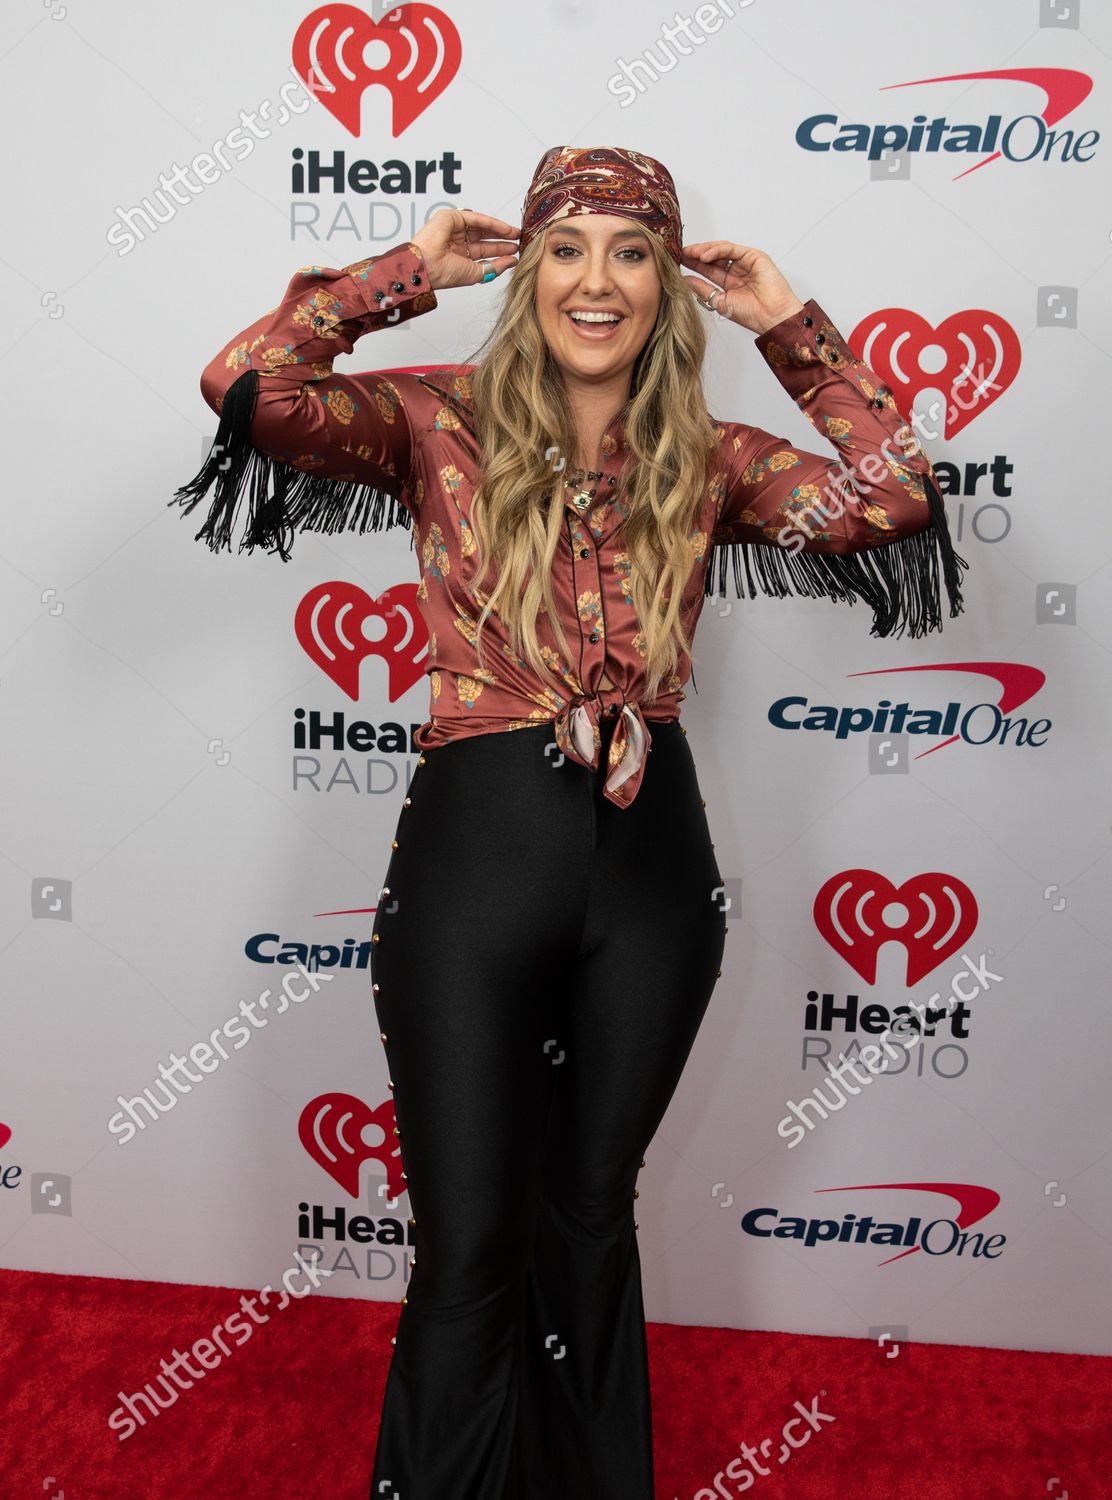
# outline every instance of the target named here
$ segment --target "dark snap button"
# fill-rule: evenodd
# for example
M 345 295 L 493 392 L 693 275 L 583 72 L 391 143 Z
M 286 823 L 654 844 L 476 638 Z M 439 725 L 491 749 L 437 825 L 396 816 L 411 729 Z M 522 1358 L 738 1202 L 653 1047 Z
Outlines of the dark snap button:
M 392 290 L 397 293 L 401 293 L 405 290 L 404 283 L 396 280 L 392 285 Z
M 592 632 L 589 637 L 589 641 L 593 644 L 598 642 L 599 636 L 597 632 Z
M 810 315 L 806 315 L 803 319 L 803 324 L 808 327 L 812 326 L 813 320 Z
M 581 558 L 588 558 L 590 555 L 590 551 L 589 547 L 583 547 L 580 551 Z

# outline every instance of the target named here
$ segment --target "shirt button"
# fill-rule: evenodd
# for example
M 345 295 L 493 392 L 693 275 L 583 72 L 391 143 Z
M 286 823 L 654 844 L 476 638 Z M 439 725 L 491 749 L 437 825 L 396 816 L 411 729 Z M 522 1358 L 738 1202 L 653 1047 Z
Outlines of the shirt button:
M 598 642 L 599 636 L 597 632 L 592 632 L 588 638 L 590 643 L 594 644 Z
M 803 325 L 808 327 L 812 326 L 813 320 L 810 315 L 806 315 L 803 319 Z
M 583 547 L 580 551 L 580 556 L 585 559 L 590 556 L 590 547 Z
M 612 703 L 607 709 L 606 711 L 608 715 L 613 716 L 618 713 L 618 705 Z

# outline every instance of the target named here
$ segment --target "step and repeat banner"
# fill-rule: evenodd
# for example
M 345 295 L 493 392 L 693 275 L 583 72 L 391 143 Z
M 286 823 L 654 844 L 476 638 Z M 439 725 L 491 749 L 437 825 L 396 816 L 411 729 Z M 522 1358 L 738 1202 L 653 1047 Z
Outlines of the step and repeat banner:
M 795 598 L 707 601 L 683 711 L 723 874 L 729 933 L 721 978 L 684 1076 L 639 1176 L 638 1233 L 649 1319 L 871 1338 L 881 1360 L 918 1341 L 1112 1353 L 1106 1270 L 1112 1238 L 1109 1141 L 1112 571 L 1100 414 L 1112 369 L 1112 225 L 1107 112 L 1112 16 L 1088 0 L 840 7 L 813 0 L 717 0 L 688 9 L 566 0 L 503 13 L 477 3 L 176 8 L 79 10 L 12 6 L 2 20 L 9 210 L 3 258 L 8 484 L 3 545 L 3 1036 L 0 1099 L 0 1262 L 9 1267 L 401 1301 L 414 1235 L 370 981 L 371 927 L 430 695 L 419 612 L 403 670 L 387 652 L 384 595 L 419 581 L 409 533 L 298 537 L 291 557 L 210 553 L 168 498 L 196 472 L 217 430 L 198 378 L 227 340 L 278 302 L 298 266 L 342 267 L 405 242 L 439 207 L 471 207 L 515 222 L 538 156 L 552 144 L 622 145 L 660 157 L 676 176 L 687 241 L 723 238 L 766 249 L 802 298 L 814 297 L 911 418 L 940 478 L 964 575 L 965 613 L 925 640 L 872 638 L 868 609 Z M 432 314 L 362 338 L 338 371 L 420 367 L 468 357 L 497 316 L 505 286 L 443 292 Z M 819 451 L 823 446 L 738 326 L 715 321 L 705 379 L 710 410 Z

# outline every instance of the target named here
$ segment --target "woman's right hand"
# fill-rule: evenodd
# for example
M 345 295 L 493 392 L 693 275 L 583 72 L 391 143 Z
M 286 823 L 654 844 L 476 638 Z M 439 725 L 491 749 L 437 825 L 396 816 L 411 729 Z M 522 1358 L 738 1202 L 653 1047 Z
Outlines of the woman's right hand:
M 520 229 L 501 220 L 472 210 L 441 209 L 434 213 L 423 227 L 411 237 L 425 262 L 429 286 L 433 291 L 481 283 L 488 267 L 479 260 L 487 261 L 498 274 L 516 263 Z

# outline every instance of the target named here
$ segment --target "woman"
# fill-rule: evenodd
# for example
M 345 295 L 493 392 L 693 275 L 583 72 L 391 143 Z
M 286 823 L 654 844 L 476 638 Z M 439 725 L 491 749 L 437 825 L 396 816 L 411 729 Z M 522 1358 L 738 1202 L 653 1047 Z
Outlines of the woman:
M 637 1171 L 677 1084 L 718 977 L 726 934 L 722 882 L 679 709 L 697 617 L 717 571 L 773 595 L 794 591 L 872 606 L 874 634 L 940 629 L 939 560 L 953 615 L 961 610 L 960 575 L 931 467 L 892 402 L 814 301 L 801 302 L 766 253 L 720 240 L 685 245 L 672 177 L 657 160 L 626 149 L 546 151 L 526 195 L 521 228 L 471 210 L 437 212 L 411 241 L 341 271 L 309 266 L 294 277 L 283 303 L 233 339 L 206 369 L 201 388 L 222 419 L 209 463 L 175 498 L 189 510 L 216 485 L 200 538 L 227 547 L 240 498 L 249 512 L 240 548 L 271 547 L 287 558 L 293 532 L 410 526 L 418 543 L 432 713 L 415 737 L 422 752 L 401 811 L 374 925 L 373 996 L 389 1067 L 416 1248 L 387 1381 L 370 1494 L 415 1500 L 643 1500 L 653 1494 L 649 1383 L 634 1206 Z M 752 331 L 771 370 L 852 471 L 864 455 L 879 454 L 867 475 L 829 479 L 830 461 L 761 430 L 708 416 L 700 382 L 706 337 L 700 306 Z M 364 333 L 431 311 L 440 291 L 488 280 L 512 271 L 502 312 L 474 367 L 336 375 L 331 360 Z

